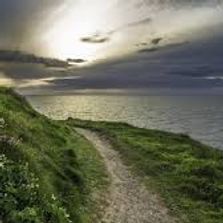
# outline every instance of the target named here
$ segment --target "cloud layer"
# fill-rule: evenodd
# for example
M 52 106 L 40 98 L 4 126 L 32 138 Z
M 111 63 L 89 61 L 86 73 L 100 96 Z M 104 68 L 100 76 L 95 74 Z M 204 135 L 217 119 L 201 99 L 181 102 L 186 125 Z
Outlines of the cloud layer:
M 26 48 L 28 44 L 34 40 L 36 35 L 37 35 L 38 31 L 42 31 L 47 25 L 48 20 L 51 13 L 63 4 L 63 0 L 37 0 L 39 1 L 33 0 L 0 0 L 0 30 L 1 28 L 0 37 L 0 48 Z
M 190 36 L 199 36 L 199 30 L 206 30 L 208 26 L 212 26 L 222 22 L 222 3 L 218 0 L 131 0 L 127 2 L 123 0 L 111 0 L 106 6 L 102 0 L 78 0 L 74 1 L 68 0 L 0 0 L 0 47 L 18 49 L 30 51 L 34 50 L 47 55 L 67 57 L 93 56 L 97 58 L 110 56 L 114 57 L 125 52 L 134 51 L 134 46 L 143 41 L 149 42 L 155 38 L 165 37 L 166 41 L 175 41 L 180 35 Z M 108 43 L 109 43 L 92 49 L 87 43 Z M 123 46 L 121 51 L 120 46 Z
M 46 56 L 58 57 L 64 59 L 70 58 L 69 61 L 80 65 L 85 64 L 90 66 L 79 69 L 75 68 L 61 71 L 47 68 L 39 64 L 0 64 L 1 79 L 9 77 L 10 83 L 15 83 L 22 88 L 31 90 L 35 87 L 41 90 L 67 91 L 89 89 L 118 89 L 163 88 L 194 88 L 223 87 L 222 79 L 223 69 L 220 59 L 223 55 L 223 50 L 221 42 L 223 34 L 223 14 L 222 1 L 214 0 L 111 0 L 107 3 L 103 0 L 0 0 L 0 49 L 22 50 Z

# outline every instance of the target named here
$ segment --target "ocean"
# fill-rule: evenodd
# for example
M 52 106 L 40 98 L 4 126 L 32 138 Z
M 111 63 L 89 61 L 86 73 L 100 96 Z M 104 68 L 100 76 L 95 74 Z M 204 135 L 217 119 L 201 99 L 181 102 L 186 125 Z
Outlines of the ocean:
M 120 122 L 125 122 L 141 128 L 156 129 L 178 133 L 183 133 L 188 134 L 192 137 L 204 143 L 218 148 L 223 149 L 223 96 L 140 96 L 101 95 L 100 95 L 68 95 L 64 96 L 28 96 L 29 101 L 35 109 L 49 117 L 55 119 L 66 119 L 70 117 L 81 119 L 98 121 L 102 120 Z

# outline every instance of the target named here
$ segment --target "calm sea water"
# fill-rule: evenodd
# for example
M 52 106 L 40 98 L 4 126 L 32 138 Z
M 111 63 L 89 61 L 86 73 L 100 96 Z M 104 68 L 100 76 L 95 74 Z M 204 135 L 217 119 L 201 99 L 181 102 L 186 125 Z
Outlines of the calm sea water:
M 177 97 L 173 96 L 106 96 L 94 96 L 79 95 L 75 96 L 30 96 L 28 99 L 34 107 L 34 108 L 48 116 L 55 119 L 65 119 L 69 117 L 92 120 L 123 121 L 134 125 L 140 127 L 163 130 L 180 133 L 185 133 L 191 135 L 192 137 L 210 145 L 223 149 L 223 96 L 214 96 L 204 97 L 196 96 L 194 97 L 190 96 L 186 97 L 182 96 Z

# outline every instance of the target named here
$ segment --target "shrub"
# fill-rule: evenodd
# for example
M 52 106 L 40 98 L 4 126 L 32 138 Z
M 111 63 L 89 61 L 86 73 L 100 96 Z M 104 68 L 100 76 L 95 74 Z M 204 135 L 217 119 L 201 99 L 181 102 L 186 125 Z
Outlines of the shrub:
M 50 200 L 43 194 L 41 194 L 39 187 L 39 179 L 30 171 L 27 163 L 15 162 L 9 159 L 3 154 L 0 157 L 0 177 L 1 181 L 0 188 L 0 217 L 4 222 L 15 223 L 38 223 L 42 222 L 53 223 L 58 223 L 62 222 L 67 223 L 71 222 L 69 219 L 69 215 L 67 214 L 65 209 L 61 207 L 54 194 Z

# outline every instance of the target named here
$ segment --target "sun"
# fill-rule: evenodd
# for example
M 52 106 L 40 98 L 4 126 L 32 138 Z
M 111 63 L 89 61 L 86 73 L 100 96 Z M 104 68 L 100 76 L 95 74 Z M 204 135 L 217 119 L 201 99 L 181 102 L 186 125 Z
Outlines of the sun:
M 53 30 L 49 33 L 48 38 L 47 44 L 51 54 L 56 57 L 63 59 L 72 58 L 79 58 L 87 60 L 96 58 L 96 52 L 99 47 L 97 46 L 88 44 L 81 42 L 82 33 L 84 33 L 84 28 L 82 31 L 81 29 L 77 30 L 77 27 L 74 31 L 68 21 L 67 23 L 58 26 Z
M 85 36 L 95 34 L 98 30 L 102 28 L 103 26 L 101 18 L 99 13 L 95 13 L 95 10 L 89 6 L 89 10 L 85 3 L 85 5 L 77 7 L 77 6 L 70 10 L 71 11 L 66 11 L 65 15 L 61 17 L 57 20 L 53 22 L 49 29 L 44 38 L 46 48 L 49 52 L 49 54 L 53 56 L 61 59 L 74 58 L 79 58 L 87 60 L 92 60 L 96 59 L 102 55 L 98 55 L 99 50 L 104 46 L 97 44 L 88 44 L 80 40 Z
M 74 1 L 69 0 L 70 4 L 66 7 L 63 6 L 63 8 L 51 18 L 49 24 L 45 30 L 46 30 L 43 35 L 43 43 L 44 49 L 42 49 L 43 53 L 49 56 L 64 59 L 70 58 L 73 59 L 82 59 L 89 62 L 83 65 L 95 63 L 106 60 L 112 59 L 115 57 L 119 57 L 129 52 L 129 48 L 134 48 L 134 44 L 131 40 L 132 38 L 129 32 L 125 33 L 119 32 L 114 35 L 112 31 L 125 24 L 130 22 L 121 20 L 122 14 L 117 9 L 116 11 L 117 0 L 112 0 L 105 4 L 104 5 L 104 0 L 94 0 L 90 1 L 86 0 Z M 95 42 L 85 41 L 89 37 L 97 37 Z

